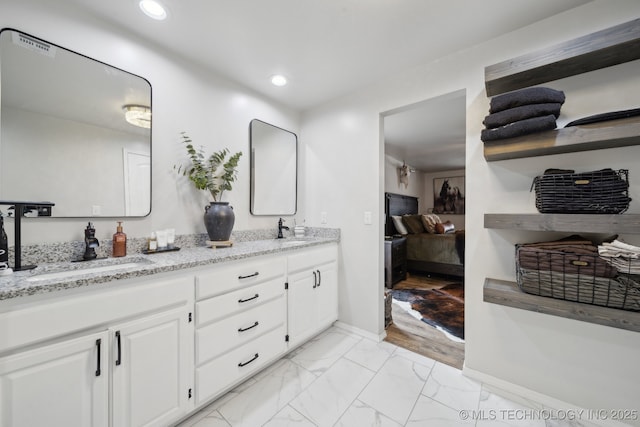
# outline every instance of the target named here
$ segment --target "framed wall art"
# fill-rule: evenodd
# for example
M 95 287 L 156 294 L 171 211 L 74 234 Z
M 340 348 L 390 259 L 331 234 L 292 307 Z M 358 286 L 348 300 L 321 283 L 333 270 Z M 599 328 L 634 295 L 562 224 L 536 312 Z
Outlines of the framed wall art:
M 433 213 L 440 214 L 465 214 L 465 177 L 463 176 L 456 177 L 434 178 L 434 202 Z

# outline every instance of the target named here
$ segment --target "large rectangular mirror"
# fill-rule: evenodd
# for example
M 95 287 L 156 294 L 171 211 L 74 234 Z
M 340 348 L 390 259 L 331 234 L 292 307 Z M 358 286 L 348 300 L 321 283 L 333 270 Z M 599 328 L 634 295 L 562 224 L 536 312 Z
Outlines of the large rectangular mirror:
M 149 215 L 151 207 L 151 87 L 146 79 L 13 29 L 3 29 L 0 34 L 0 200 L 47 200 L 56 203 L 51 214 L 55 217 L 139 217 Z
M 297 208 L 297 138 L 296 134 L 256 119 L 250 121 L 251 180 L 250 203 L 250 210 L 253 215 L 295 215 Z

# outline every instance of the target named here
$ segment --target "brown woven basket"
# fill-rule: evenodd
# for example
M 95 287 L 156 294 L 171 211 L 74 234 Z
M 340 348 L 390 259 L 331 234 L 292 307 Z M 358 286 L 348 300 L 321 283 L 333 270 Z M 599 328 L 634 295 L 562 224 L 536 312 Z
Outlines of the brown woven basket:
M 523 253 L 517 244 L 516 249 L 516 269 L 518 286 L 523 291 L 530 294 L 577 302 L 633 311 L 640 311 L 640 275 L 635 275 L 618 272 L 610 266 L 602 267 L 607 262 L 597 255 L 574 254 L 556 251 L 546 251 L 535 254 Z M 524 264 L 531 267 L 531 256 L 539 257 L 538 262 L 541 269 L 523 268 L 523 256 L 529 257 Z

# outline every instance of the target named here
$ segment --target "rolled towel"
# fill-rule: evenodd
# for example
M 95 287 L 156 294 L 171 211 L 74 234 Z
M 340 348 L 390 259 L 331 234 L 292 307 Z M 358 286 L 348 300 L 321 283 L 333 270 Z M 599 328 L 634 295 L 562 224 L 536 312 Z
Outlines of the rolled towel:
M 547 116 L 531 118 L 512 123 L 498 128 L 490 129 L 483 129 L 481 132 L 481 140 L 485 142 L 515 137 L 547 130 L 551 130 L 556 128 L 556 119 L 554 115 L 549 115 Z
M 564 92 L 545 87 L 531 87 L 493 97 L 490 102 L 490 114 L 520 106 L 532 104 L 555 103 L 563 104 L 565 100 L 565 96 Z
M 559 117 L 562 104 L 560 103 L 545 103 L 543 104 L 533 104 L 516 107 L 505 110 L 486 116 L 483 122 L 487 128 L 495 128 L 507 125 L 507 124 L 534 117 L 545 116 L 552 114 L 557 118 Z

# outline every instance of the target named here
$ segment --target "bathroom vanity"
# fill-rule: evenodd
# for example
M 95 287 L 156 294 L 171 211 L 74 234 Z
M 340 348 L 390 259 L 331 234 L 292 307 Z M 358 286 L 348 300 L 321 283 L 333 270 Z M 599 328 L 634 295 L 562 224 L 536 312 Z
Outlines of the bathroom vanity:
M 86 263 L 41 265 L 37 270 L 0 279 L 0 426 L 62 425 L 67 426 L 110 426 L 171 425 L 210 402 L 337 321 L 337 241 L 336 237 L 299 240 L 265 240 L 237 243 L 229 249 L 185 248 L 178 252 L 153 255 L 132 255 L 86 269 Z

